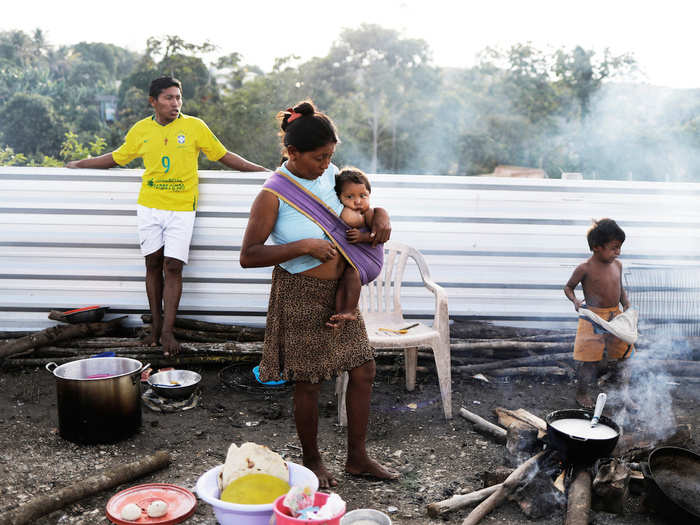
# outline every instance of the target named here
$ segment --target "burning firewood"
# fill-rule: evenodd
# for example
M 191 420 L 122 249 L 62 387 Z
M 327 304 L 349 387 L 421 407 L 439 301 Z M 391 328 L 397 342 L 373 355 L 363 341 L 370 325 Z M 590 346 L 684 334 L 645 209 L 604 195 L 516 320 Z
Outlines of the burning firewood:
M 542 446 L 538 438 L 538 429 L 526 423 L 519 421 L 515 421 L 508 426 L 504 459 L 507 466 L 515 467 L 520 464 L 539 450 Z
M 630 469 L 628 465 L 617 459 L 613 458 L 605 458 L 598 461 L 596 474 L 593 483 L 593 489 L 595 497 L 594 502 L 594 509 L 606 512 L 622 514 L 624 510 L 624 502 L 628 494 L 628 490 L 630 477 Z
M 534 470 L 539 468 L 538 464 L 548 452 L 543 450 L 522 464 L 502 483 L 498 489 L 472 511 L 463 522 L 462 525 L 475 525 L 484 517 L 494 509 L 519 487 L 522 483 Z
M 566 514 L 565 525 L 588 525 L 592 494 L 592 477 L 587 467 L 577 467 L 574 473 L 573 478 L 568 490 L 567 512 Z

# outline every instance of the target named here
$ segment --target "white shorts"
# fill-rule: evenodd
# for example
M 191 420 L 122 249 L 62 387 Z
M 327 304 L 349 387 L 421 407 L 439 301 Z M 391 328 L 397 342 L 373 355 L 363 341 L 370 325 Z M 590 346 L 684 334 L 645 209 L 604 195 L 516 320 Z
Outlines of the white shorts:
M 144 257 L 157 251 L 164 246 L 164 256 L 174 258 L 187 264 L 196 211 L 174 211 L 151 208 L 137 204 L 138 232 L 141 252 Z

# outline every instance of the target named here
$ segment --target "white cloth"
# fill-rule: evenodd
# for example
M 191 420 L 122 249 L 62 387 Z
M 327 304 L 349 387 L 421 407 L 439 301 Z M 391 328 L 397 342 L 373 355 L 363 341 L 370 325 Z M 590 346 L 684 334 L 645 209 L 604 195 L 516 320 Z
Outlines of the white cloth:
M 582 306 L 578 312 L 580 316 L 584 316 L 610 333 L 629 344 L 634 344 L 638 338 L 638 333 L 637 329 L 638 321 L 638 310 L 630 308 L 609 321 L 605 320 L 592 311 Z
M 143 256 L 151 255 L 165 245 L 164 256 L 177 259 L 187 264 L 196 211 L 178 211 L 164 210 L 137 205 L 138 231 L 141 252 Z

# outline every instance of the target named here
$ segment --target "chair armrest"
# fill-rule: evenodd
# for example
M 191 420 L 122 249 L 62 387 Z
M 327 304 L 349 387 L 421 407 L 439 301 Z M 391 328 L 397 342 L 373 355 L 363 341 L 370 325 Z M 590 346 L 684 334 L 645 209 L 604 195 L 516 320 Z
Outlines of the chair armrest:
M 435 312 L 433 320 L 433 328 L 446 337 L 449 339 L 449 324 L 448 301 L 447 294 L 444 288 L 433 281 L 432 279 L 423 277 L 423 282 L 426 288 L 435 295 Z

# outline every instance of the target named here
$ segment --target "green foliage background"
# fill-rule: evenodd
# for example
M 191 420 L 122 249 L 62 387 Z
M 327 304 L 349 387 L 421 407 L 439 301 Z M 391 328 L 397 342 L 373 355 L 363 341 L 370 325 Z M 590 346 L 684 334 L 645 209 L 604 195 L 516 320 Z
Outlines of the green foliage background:
M 523 42 L 508 49 L 485 48 L 476 67 L 459 69 L 434 67 L 429 46 L 424 40 L 405 38 L 395 30 L 369 25 L 343 31 L 325 56 L 303 61 L 293 56 L 280 56 L 269 73 L 246 63 L 238 52 L 228 49 L 211 65 L 203 58 L 215 51 L 211 43 L 192 44 L 175 35 L 148 38 L 143 53 L 134 53 L 108 43 L 83 43 L 53 48 L 41 32 L 0 31 L 0 165 L 61 165 L 66 161 L 110 151 L 119 146 L 131 124 L 151 113 L 146 94 L 152 77 L 171 74 L 183 81 L 184 113 L 202 117 L 230 150 L 271 168 L 281 160 L 276 113 L 308 97 L 335 120 L 342 140 L 334 162 L 355 165 L 369 172 L 457 175 L 490 174 L 497 165 L 517 165 L 543 169 L 552 178 L 564 172 L 583 172 L 586 177 L 647 180 L 699 180 L 700 170 L 700 90 L 673 90 L 650 86 L 638 80 L 637 64 L 631 55 L 614 56 L 577 47 L 545 52 Z M 114 122 L 106 122 L 98 109 L 100 98 L 115 96 L 119 107 Z M 210 169 L 223 167 L 201 156 L 200 167 Z

